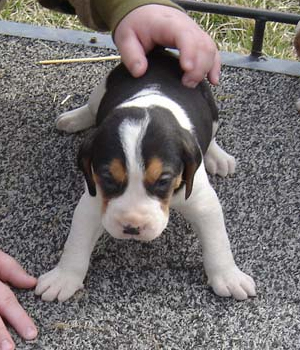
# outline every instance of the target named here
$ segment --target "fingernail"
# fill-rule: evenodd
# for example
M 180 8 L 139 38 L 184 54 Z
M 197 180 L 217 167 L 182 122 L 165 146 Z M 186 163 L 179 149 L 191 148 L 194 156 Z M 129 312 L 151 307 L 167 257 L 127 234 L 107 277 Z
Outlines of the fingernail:
M 35 338 L 37 336 L 37 332 L 36 328 L 32 327 L 28 327 L 25 332 L 25 337 L 27 340 L 31 340 Z
M 13 345 L 12 343 L 5 339 L 1 342 L 1 350 L 11 350 L 13 349 Z
M 139 62 L 134 63 L 133 67 L 132 65 L 132 69 L 131 71 L 133 76 L 135 77 L 139 77 L 141 74 L 141 70 L 142 66 L 141 62 L 137 61 Z
M 218 75 L 215 77 L 214 84 L 215 85 L 219 85 L 220 75 Z

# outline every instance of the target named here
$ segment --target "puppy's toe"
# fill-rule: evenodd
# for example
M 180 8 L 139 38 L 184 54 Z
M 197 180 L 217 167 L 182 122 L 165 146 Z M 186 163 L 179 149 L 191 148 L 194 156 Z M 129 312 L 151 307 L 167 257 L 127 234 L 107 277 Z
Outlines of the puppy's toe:
M 213 175 L 218 175 L 222 177 L 227 177 L 225 176 L 231 175 L 235 173 L 236 165 L 236 161 L 234 157 L 225 152 L 220 156 L 216 157 L 213 157 L 209 155 L 205 158 L 205 165 L 208 172 Z
M 235 266 L 231 269 L 226 271 L 219 271 L 211 275 L 208 282 L 211 286 L 216 294 L 223 297 L 227 297 L 231 296 L 238 300 L 244 300 L 250 297 L 256 296 L 255 283 L 251 277 L 244 273 Z
M 211 157 L 206 157 L 205 160 L 205 167 L 208 172 L 212 175 L 216 175 L 217 173 L 218 166 L 216 161 Z

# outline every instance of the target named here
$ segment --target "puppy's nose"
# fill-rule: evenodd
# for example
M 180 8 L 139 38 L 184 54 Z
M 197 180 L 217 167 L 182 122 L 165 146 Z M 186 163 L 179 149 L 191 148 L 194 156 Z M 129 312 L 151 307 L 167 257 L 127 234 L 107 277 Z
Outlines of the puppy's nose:
M 139 235 L 140 231 L 140 228 L 138 227 L 134 227 L 130 225 L 126 225 L 125 227 L 124 225 L 123 232 L 124 234 L 137 235 Z

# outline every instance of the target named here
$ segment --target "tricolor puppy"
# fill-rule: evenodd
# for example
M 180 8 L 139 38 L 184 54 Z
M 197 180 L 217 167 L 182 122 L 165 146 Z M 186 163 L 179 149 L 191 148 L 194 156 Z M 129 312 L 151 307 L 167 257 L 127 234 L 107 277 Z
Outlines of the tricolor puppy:
M 142 78 L 134 79 L 121 63 L 109 74 L 105 85 L 100 85 L 94 90 L 87 105 L 62 115 L 57 119 L 57 127 L 68 132 L 78 131 L 96 124 L 96 128 L 92 130 L 79 151 L 79 164 L 84 174 L 86 182 L 86 189 L 75 211 L 70 234 L 66 242 L 62 256 L 56 268 L 39 278 L 35 293 L 50 301 L 56 298 L 61 301 L 68 299 L 79 289 L 83 287 L 83 281 L 87 272 L 92 251 L 99 237 L 106 229 L 114 238 L 150 241 L 160 236 L 168 223 L 170 206 L 181 212 L 192 224 L 202 243 L 204 264 L 209 283 L 216 294 L 241 300 L 255 295 L 255 285 L 251 277 L 239 270 L 234 261 L 226 231 L 221 207 L 215 192 L 209 183 L 205 168 L 212 173 L 225 176 L 234 172 L 235 160 L 218 146 L 214 137 L 217 129 L 218 113 L 208 84 L 202 81 L 195 90 L 184 87 L 181 82 L 182 72 L 177 58 L 170 54 L 161 50 L 148 55 L 149 67 L 147 72 Z

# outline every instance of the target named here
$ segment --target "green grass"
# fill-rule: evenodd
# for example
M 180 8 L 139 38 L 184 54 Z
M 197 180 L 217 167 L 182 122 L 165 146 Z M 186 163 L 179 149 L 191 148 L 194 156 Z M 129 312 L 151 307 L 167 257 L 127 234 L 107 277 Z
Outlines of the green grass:
M 253 32 L 255 21 L 247 19 L 233 17 L 208 14 L 201 15 L 197 14 L 192 14 L 200 25 L 209 33 L 218 45 L 221 50 L 238 52 L 245 54 L 249 54 L 251 49 Z M 293 39 L 295 30 L 295 26 L 291 25 L 269 22 L 267 22 L 264 40 L 263 53 L 272 57 L 288 59 L 295 59 L 295 55 L 293 49 Z M 242 0 L 205 0 L 202 2 L 212 2 L 222 4 L 257 8 L 283 12 L 298 13 L 300 9 L 299 0 L 286 0 L 282 1 L 272 0 Z
M 220 50 L 249 54 L 252 43 L 252 37 L 254 25 L 254 21 L 245 19 L 209 14 L 190 13 L 201 26 L 204 29 L 211 35 L 217 44 Z M 9 0 L 0 15 L 0 19 L 23 22 L 55 27 L 68 28 L 79 30 L 86 30 L 74 16 L 68 16 L 57 13 L 41 8 L 36 0 Z M 292 44 L 295 27 L 290 25 L 271 23 L 267 23 L 264 42 L 264 54 L 278 58 L 291 59 L 295 59 Z M 285 0 L 281 1 L 275 0 L 202 0 L 205 2 L 212 2 L 221 4 L 234 5 L 267 9 L 284 12 L 299 13 L 299 0 Z

